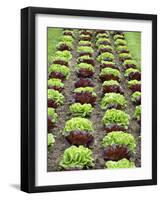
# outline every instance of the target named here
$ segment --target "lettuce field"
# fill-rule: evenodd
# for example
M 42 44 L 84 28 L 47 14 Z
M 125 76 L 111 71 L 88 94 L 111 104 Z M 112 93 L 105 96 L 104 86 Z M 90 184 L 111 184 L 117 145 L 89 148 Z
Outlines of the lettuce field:
M 47 82 L 48 88 L 48 113 L 47 117 L 48 123 L 48 131 L 47 135 L 48 141 L 48 157 L 47 168 L 48 172 L 54 171 L 75 170 L 82 170 L 124 168 L 132 168 L 141 166 L 141 32 L 136 32 L 97 30 L 74 29 L 60 28 L 48 28 L 48 78 Z

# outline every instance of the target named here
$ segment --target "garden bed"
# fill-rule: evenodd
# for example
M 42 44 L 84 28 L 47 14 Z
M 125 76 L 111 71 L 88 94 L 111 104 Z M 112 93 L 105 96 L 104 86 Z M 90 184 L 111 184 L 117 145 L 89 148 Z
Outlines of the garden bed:
M 84 79 L 88 80 L 84 86 L 94 88 L 94 92 L 96 95 L 96 102 L 91 104 L 93 109 L 90 115 L 84 118 L 88 119 L 92 123 L 93 129 L 92 134 L 94 141 L 89 145 L 84 145 L 92 151 L 93 155 L 93 161 L 94 165 L 89 166 L 89 168 L 86 166 L 82 169 L 104 169 L 106 161 L 104 158 L 104 149 L 101 144 L 104 137 L 107 133 L 103 123 L 102 124 L 102 119 L 106 111 L 106 110 L 101 109 L 100 103 L 104 95 L 103 88 L 103 83 L 100 79 L 101 65 L 100 61 L 97 60 L 98 54 L 98 47 L 96 44 L 96 35 L 100 33 L 104 34 L 107 32 L 91 31 L 84 31 L 74 30 L 74 36 L 72 45 L 74 47 L 70 50 L 72 57 L 68 62 L 68 66 L 67 66 L 70 70 L 70 74 L 68 78 L 63 79 L 64 86 L 61 92 L 64 97 L 64 103 L 56 108 L 56 112 L 58 117 L 53 129 L 49 132 L 53 134 L 55 140 L 54 145 L 48 149 L 48 154 L 47 171 L 58 171 L 62 170 L 62 160 L 65 150 L 69 148 L 72 145 L 67 138 L 63 135 L 63 131 L 67 121 L 74 117 L 70 110 L 70 106 L 76 102 L 74 98 L 76 86 L 82 83 L 79 79 Z M 132 92 L 128 86 L 128 80 L 125 76 L 125 69 L 123 68 L 123 64 L 119 57 L 118 50 L 117 52 L 114 37 L 112 34 L 108 34 L 107 37 L 110 42 L 107 42 L 107 38 L 103 44 L 111 45 L 113 52 L 114 60 L 111 61 L 115 63 L 115 67 L 113 69 L 117 69 L 120 73 L 119 79 L 113 79 L 118 81 L 121 88 L 121 92 L 116 92 L 117 94 L 120 93 L 125 96 L 126 102 L 126 106 L 122 108 L 130 117 L 129 124 L 126 131 L 132 134 L 136 140 L 136 154 L 130 157 L 129 155 L 122 158 L 129 158 L 134 162 L 136 167 L 141 167 L 141 152 L 140 129 L 140 125 L 137 120 L 133 116 L 135 109 L 136 105 L 132 102 L 131 98 Z M 79 64 L 78 59 L 80 55 L 80 52 L 78 52 L 78 47 L 81 40 L 87 41 L 91 42 L 91 45 L 86 45 L 91 48 L 84 48 L 85 52 L 83 50 L 83 55 L 90 56 L 93 61 L 94 59 L 94 69 L 93 74 L 89 77 L 79 77 L 77 65 Z M 86 46 L 84 42 L 82 46 Z M 71 139 L 72 136 L 67 137 Z M 93 52 L 89 49 L 92 48 Z

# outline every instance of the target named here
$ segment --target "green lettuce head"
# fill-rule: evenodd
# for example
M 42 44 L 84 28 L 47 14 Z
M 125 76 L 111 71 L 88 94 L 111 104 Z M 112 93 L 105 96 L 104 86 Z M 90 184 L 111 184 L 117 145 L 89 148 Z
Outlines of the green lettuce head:
M 67 66 L 58 64 L 54 64 L 50 66 L 48 70 L 49 74 L 53 72 L 57 72 L 62 74 L 67 78 L 68 78 L 70 74 L 70 70 Z
M 134 153 L 135 153 L 136 147 L 136 141 L 133 135 L 126 132 L 120 131 L 114 131 L 109 133 L 103 138 L 102 142 L 102 146 L 105 147 L 107 147 L 113 145 L 123 145 L 127 146 L 128 150 Z
M 103 86 L 110 86 L 115 85 L 119 86 L 119 82 L 115 80 L 107 80 L 109 81 L 104 81 L 102 85 Z
M 97 38 L 109 38 L 109 33 L 98 33 L 96 37 Z
M 114 59 L 114 55 L 113 54 L 108 52 L 103 52 L 105 53 L 101 53 L 97 58 L 97 61 L 101 62 L 102 61 L 113 61 Z
M 131 73 L 139 72 L 139 70 L 132 68 L 128 68 L 125 72 L 125 77 L 126 77 Z
M 117 77 L 120 77 L 121 74 L 120 74 L 119 70 L 108 67 L 104 68 L 103 68 L 100 73 L 100 77 L 102 75 L 107 75 L 105 74 L 112 75 L 113 75 Z
M 134 60 L 130 60 L 132 59 L 128 60 L 125 60 L 123 64 L 124 65 L 132 65 L 137 66 L 137 62 Z
M 63 131 L 63 135 L 65 135 L 65 136 L 69 134 L 72 131 L 87 131 L 92 132 L 93 130 L 93 126 L 91 121 L 85 118 L 77 117 L 73 117 L 75 118 L 72 118 L 65 123 L 65 126 Z
M 102 120 L 104 125 L 107 126 L 112 124 L 116 124 L 120 126 L 122 126 L 126 128 L 128 128 L 130 116 L 126 113 L 123 111 L 119 110 L 112 108 L 114 109 L 110 109 L 106 111 Z
M 59 105 L 60 105 L 64 103 L 64 97 L 61 93 L 56 90 L 50 89 L 48 89 L 48 99 L 50 99 L 54 101 Z
M 97 47 L 103 43 L 104 42 L 106 42 L 109 46 L 111 43 L 111 42 L 109 38 L 104 38 L 106 37 L 101 38 L 101 37 L 97 39 L 96 45 Z
M 64 151 L 63 157 L 59 164 L 59 166 L 63 169 L 78 169 L 89 168 L 94 166 L 94 162 L 93 155 L 91 150 L 82 146 L 76 147 L 77 146 L 72 146 L 68 148 Z
M 135 168 L 135 163 L 125 158 L 122 159 L 118 161 L 107 161 L 105 165 L 106 168 L 110 169 L 114 169 L 118 168 L 116 169 L 121 168 Z
M 70 108 L 70 112 L 75 116 L 85 117 L 90 115 L 92 113 L 93 109 L 92 105 L 90 104 L 84 103 L 86 104 L 75 103 L 71 105 Z
M 73 49 L 73 45 L 72 42 L 59 42 L 56 47 L 59 49 L 60 46 L 65 45 L 69 47 L 71 49 Z
M 94 67 L 90 64 L 84 63 L 80 63 L 76 66 L 80 69 L 87 69 L 93 72 L 94 72 Z
M 136 102 L 138 97 L 139 99 L 141 96 L 141 92 L 137 91 L 135 92 L 131 95 L 131 98 L 132 102 Z
M 119 56 L 120 59 L 125 59 L 123 60 L 128 59 L 132 59 L 132 58 L 131 54 L 127 53 L 120 53 Z
M 130 80 L 129 82 L 128 80 L 128 85 L 129 87 L 133 85 L 141 84 L 141 81 L 135 80 Z
M 141 118 L 141 105 L 137 106 L 136 106 L 134 114 L 134 118 L 136 118 L 138 120 L 142 119 Z
M 74 89 L 74 93 L 78 93 L 87 92 L 92 93 L 93 96 L 96 96 L 96 92 L 95 94 L 94 89 L 93 87 L 81 87 Z
M 93 44 L 89 41 L 80 40 L 78 44 L 79 46 L 83 45 L 81 46 L 86 45 L 91 45 Z
M 107 109 L 109 105 L 114 104 L 122 106 L 120 107 L 125 107 L 125 106 L 127 102 L 124 96 L 118 93 L 106 93 L 102 99 L 101 102 L 101 108 L 103 109 Z
M 117 46 L 122 45 L 127 45 L 127 42 L 123 39 L 116 39 L 115 42 L 116 47 Z
M 78 46 L 77 51 L 79 53 L 83 52 L 92 53 L 94 52 L 93 48 L 89 46 Z
M 72 60 L 72 55 L 70 51 L 66 50 L 62 51 L 56 51 L 55 56 L 58 57 L 63 57 L 67 59 L 68 62 L 71 58 Z
M 64 83 L 60 80 L 62 79 L 54 78 L 52 78 L 48 80 L 48 86 L 55 86 L 63 88 L 64 87 Z
M 48 108 L 48 116 L 52 119 L 50 120 L 54 123 L 57 121 L 58 117 L 57 113 L 56 113 L 54 108 Z
M 124 39 L 124 36 L 119 34 L 117 34 L 113 36 L 114 40 L 120 39 Z
M 55 139 L 52 133 L 48 133 L 48 148 L 52 147 L 54 145 L 55 141 Z
M 68 42 L 73 43 L 74 40 L 72 36 L 64 35 L 60 38 L 61 43 L 62 42 Z

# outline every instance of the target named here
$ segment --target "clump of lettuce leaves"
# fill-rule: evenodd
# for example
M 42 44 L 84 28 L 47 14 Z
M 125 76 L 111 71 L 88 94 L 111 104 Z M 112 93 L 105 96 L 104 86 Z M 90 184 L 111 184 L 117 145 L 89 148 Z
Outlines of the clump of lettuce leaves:
M 114 109 L 110 109 L 106 111 L 102 119 L 102 120 L 104 124 L 105 125 L 107 126 L 112 124 L 116 124 L 122 126 L 126 128 L 128 128 L 130 116 L 126 113 L 123 111 L 119 110 L 112 108 Z
M 70 119 L 71 120 L 66 121 L 65 126 L 63 131 L 63 135 L 68 135 L 69 132 L 74 131 L 91 131 L 89 132 L 93 131 L 93 126 L 91 121 L 85 118 L 79 117 L 74 117 Z
M 102 142 L 102 146 L 105 147 L 107 147 L 113 145 L 123 145 L 127 146 L 128 150 L 134 153 L 135 153 L 136 147 L 136 141 L 133 135 L 129 133 L 121 131 L 114 131 L 109 133 L 103 138 Z
M 118 161 L 108 161 L 105 163 L 105 167 L 109 169 L 124 168 L 135 168 L 135 163 L 134 162 L 129 160 L 125 158 L 122 159 Z
M 48 99 L 50 99 L 54 101 L 59 105 L 63 104 L 64 102 L 64 97 L 59 91 L 51 89 L 48 89 Z
M 73 145 L 65 150 L 63 156 L 62 160 L 60 161 L 59 166 L 64 169 L 80 169 L 92 167 L 94 166 L 94 161 L 92 151 L 88 148 L 86 148 L 82 146 L 77 147 Z
M 90 115 L 92 113 L 93 109 L 92 105 L 87 103 L 83 104 L 77 103 L 75 103 L 71 105 L 70 108 L 70 112 L 75 116 L 85 117 Z
M 110 104 L 116 104 L 121 106 L 125 106 L 127 102 L 124 96 L 118 93 L 106 93 L 102 99 L 101 102 L 101 108 L 103 109 L 107 109 Z

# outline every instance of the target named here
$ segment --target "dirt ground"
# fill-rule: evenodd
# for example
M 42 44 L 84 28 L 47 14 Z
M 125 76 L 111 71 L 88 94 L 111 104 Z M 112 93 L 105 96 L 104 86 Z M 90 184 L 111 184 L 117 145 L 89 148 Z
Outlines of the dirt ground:
M 57 109 L 57 113 L 59 117 L 56 126 L 53 130 L 53 134 L 57 137 L 55 139 L 56 141 L 53 148 L 48 152 L 48 160 L 47 165 L 48 163 L 47 170 L 48 172 L 55 171 L 59 171 L 59 163 L 63 155 L 64 150 L 70 146 L 66 140 L 61 133 L 64 128 L 66 121 L 72 117 L 69 111 L 69 107 L 73 102 L 72 92 L 74 89 L 74 83 L 78 80 L 77 76 L 75 72 L 75 68 L 77 55 L 76 50 L 78 42 L 77 36 L 74 43 L 74 48 L 72 52 L 73 57 L 70 63 L 71 74 L 68 80 L 65 81 L 65 88 L 63 92 L 65 98 L 65 102 L 63 106 L 61 106 Z M 104 168 L 105 162 L 103 159 L 102 154 L 101 142 L 106 132 L 104 130 L 103 125 L 101 121 L 104 114 L 99 105 L 100 101 L 102 97 L 102 90 L 101 92 L 102 84 L 100 81 L 98 76 L 100 72 L 99 63 L 95 60 L 95 73 L 92 80 L 95 86 L 95 91 L 97 95 L 97 101 L 91 116 L 89 119 L 92 121 L 94 129 L 94 138 L 95 142 L 91 148 L 92 149 L 95 162 L 95 165 L 93 169 L 100 169 Z M 131 117 L 131 119 L 129 127 L 128 132 L 134 135 L 138 141 L 136 153 L 135 157 L 133 159 L 137 167 L 141 167 L 141 156 L 140 133 L 140 127 L 136 120 L 133 120 L 132 117 L 135 107 L 132 103 L 130 99 L 131 91 L 127 87 L 127 82 L 123 76 L 123 72 L 120 66 L 120 63 L 118 59 L 118 56 L 115 52 L 115 63 L 119 66 L 121 74 L 121 86 L 123 87 L 124 93 L 128 103 L 127 107 L 125 110 Z M 96 49 L 94 45 L 94 40 L 93 42 L 93 47 L 96 53 Z M 96 54 L 95 52 L 94 58 L 96 58 Z M 113 43 L 112 37 L 111 39 L 112 43 Z

